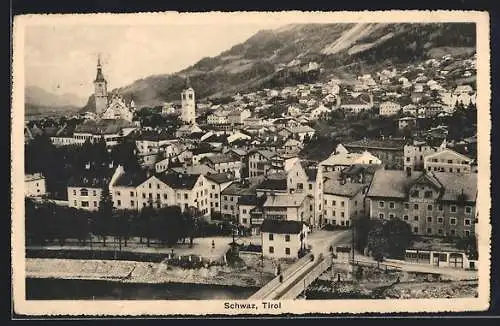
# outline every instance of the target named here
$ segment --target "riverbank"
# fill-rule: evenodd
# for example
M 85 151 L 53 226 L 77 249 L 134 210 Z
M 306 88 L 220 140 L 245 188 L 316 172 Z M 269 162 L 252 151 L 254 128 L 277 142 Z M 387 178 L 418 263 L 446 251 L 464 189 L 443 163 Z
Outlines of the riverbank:
M 471 298 L 477 296 L 478 292 L 478 281 L 473 279 L 471 280 L 454 280 L 443 278 L 441 274 L 433 273 L 412 272 L 396 270 L 382 270 L 375 267 L 364 267 L 353 275 L 350 267 L 343 268 L 338 265 L 333 271 L 330 269 L 322 275 L 306 289 L 305 295 L 307 299 L 405 299 L 446 298 Z
M 93 280 L 102 280 L 129 283 L 157 284 L 164 283 L 181 283 L 252 287 L 261 287 L 274 277 L 275 263 L 266 259 L 262 267 L 260 255 L 242 253 L 239 260 L 235 263 L 230 265 L 218 265 L 191 269 L 187 269 L 162 263 L 132 261 L 112 260 L 68 259 L 26 258 L 26 278 L 44 279 Z
M 144 283 L 120 283 L 111 281 L 97 280 L 69 280 L 48 278 L 40 279 L 27 278 L 26 281 L 26 299 L 29 300 L 202 300 L 245 299 L 257 291 L 257 288 L 220 285 L 195 284 L 177 283 L 154 284 Z

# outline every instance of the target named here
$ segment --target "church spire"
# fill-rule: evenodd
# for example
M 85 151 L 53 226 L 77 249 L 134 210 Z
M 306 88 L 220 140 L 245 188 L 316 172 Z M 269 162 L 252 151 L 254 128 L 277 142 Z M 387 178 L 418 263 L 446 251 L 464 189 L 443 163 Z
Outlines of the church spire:
M 96 77 L 95 82 L 104 82 L 106 81 L 103 75 L 102 70 L 101 60 L 101 56 L 99 53 L 97 63 L 97 73 Z
M 185 90 L 186 89 L 191 88 L 190 79 L 189 75 L 187 75 L 186 80 Z

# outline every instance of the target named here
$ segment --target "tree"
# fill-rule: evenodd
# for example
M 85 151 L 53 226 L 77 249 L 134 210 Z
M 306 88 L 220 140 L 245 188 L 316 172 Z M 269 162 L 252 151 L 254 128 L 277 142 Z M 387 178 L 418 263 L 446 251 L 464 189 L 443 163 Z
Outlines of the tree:
M 412 236 L 410 225 L 399 219 L 394 219 L 387 221 L 378 221 L 373 225 L 368 234 L 367 246 L 369 251 L 371 251 L 373 257 L 386 257 L 386 256 L 397 259 L 400 259 L 404 257 L 407 247 L 411 244 Z
M 388 246 L 388 241 L 384 234 L 383 223 L 379 222 L 374 224 L 371 229 L 368 233 L 367 243 L 367 247 L 373 258 L 378 258 L 382 257 L 386 254 Z
M 140 236 L 140 241 L 142 244 L 142 238 L 145 237 L 147 241 L 147 247 L 150 247 L 150 241 L 152 236 L 154 232 L 153 224 L 152 222 L 156 215 L 156 212 L 152 205 L 147 205 L 143 207 L 138 217 L 138 229 Z
M 113 204 L 111 195 L 108 188 L 104 187 L 101 193 L 101 199 L 100 197 L 99 207 L 96 224 L 96 234 L 100 235 L 103 239 L 103 246 L 106 246 L 106 238 L 112 231 L 112 224 Z

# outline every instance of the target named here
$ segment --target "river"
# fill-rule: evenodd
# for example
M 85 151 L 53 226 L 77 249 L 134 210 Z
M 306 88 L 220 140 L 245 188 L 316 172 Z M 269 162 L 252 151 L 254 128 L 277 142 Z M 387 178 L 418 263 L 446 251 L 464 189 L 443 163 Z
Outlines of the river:
M 167 283 L 163 284 L 125 283 L 111 281 L 93 280 L 72 280 L 52 279 L 26 278 L 26 299 L 29 300 L 144 300 L 199 300 L 218 299 L 222 300 L 227 299 L 246 299 L 259 289 L 256 288 L 199 284 Z

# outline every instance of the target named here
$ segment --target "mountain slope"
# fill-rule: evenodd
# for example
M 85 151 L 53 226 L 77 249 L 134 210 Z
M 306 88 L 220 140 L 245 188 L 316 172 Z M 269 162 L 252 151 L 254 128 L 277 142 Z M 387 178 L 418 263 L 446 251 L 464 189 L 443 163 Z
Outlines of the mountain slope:
M 240 92 L 250 91 L 265 87 L 290 84 L 303 81 L 300 77 L 280 74 L 277 68 L 295 62 L 303 65 L 313 61 L 319 63 L 322 69 L 320 74 L 306 76 L 308 81 L 325 78 L 330 75 L 368 73 L 385 66 L 411 63 L 444 53 L 453 53 L 455 48 L 460 48 L 461 53 L 475 52 L 475 24 L 470 23 L 434 24 L 339 23 L 337 24 L 309 24 L 289 25 L 273 30 L 264 30 L 257 33 L 244 42 L 235 46 L 215 57 L 208 57 L 175 74 L 149 76 L 117 90 L 126 98 L 133 98 L 138 106 L 155 106 L 167 101 L 178 100 L 185 81 L 185 76 L 189 75 L 191 83 L 199 98 L 218 96 L 228 96 Z M 92 110 L 93 102 L 91 98 L 85 109 Z
M 83 104 L 85 100 L 72 93 L 68 93 L 60 95 L 58 94 L 54 94 L 36 86 L 27 86 L 25 89 L 25 110 L 26 114 L 40 114 L 45 112 L 64 111 L 74 111 Z

